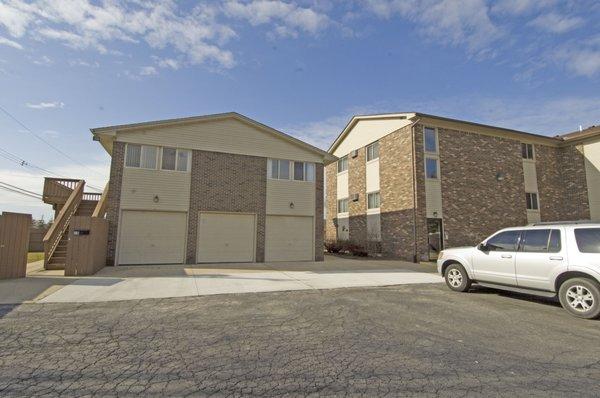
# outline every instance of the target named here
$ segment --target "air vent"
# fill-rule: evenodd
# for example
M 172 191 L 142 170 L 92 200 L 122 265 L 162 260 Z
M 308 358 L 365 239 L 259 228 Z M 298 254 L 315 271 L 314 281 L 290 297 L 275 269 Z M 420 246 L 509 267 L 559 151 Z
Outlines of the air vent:
M 352 200 L 353 202 L 357 202 L 359 199 L 359 195 L 360 194 L 356 193 L 352 195 Z
M 354 158 L 358 156 L 358 149 L 357 151 L 356 149 L 351 152 L 351 157 Z

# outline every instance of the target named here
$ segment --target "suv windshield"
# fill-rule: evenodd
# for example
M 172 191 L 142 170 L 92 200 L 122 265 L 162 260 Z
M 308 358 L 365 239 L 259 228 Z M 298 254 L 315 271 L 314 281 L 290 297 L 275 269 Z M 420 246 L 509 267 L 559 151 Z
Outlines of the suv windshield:
M 579 251 L 583 253 L 600 253 L 600 228 L 578 228 L 574 230 L 574 231 L 577 244 Z

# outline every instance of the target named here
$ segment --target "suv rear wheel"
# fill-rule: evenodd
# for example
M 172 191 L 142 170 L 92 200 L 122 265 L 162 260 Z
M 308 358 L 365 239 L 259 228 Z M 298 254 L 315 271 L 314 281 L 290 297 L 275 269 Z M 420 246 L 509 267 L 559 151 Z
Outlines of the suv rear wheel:
M 580 318 L 591 319 L 597 318 L 600 314 L 600 288 L 597 282 L 584 278 L 573 278 L 566 281 L 560 286 L 559 293 L 559 297 L 561 304 L 570 314 Z
M 470 287 L 472 282 L 469 277 L 466 271 L 462 265 L 457 263 L 453 263 L 448 266 L 445 271 L 444 275 L 446 283 L 449 288 L 454 291 L 460 292 L 464 292 L 468 291 Z

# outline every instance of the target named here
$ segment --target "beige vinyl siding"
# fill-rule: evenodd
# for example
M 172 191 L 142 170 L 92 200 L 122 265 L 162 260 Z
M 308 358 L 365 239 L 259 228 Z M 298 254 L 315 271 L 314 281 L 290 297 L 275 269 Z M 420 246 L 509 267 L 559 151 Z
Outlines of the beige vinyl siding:
M 296 215 L 313 216 L 315 213 L 316 199 L 315 182 L 296 181 L 267 179 L 266 208 L 266 213 L 276 215 Z M 293 203 L 293 208 L 289 205 Z
M 253 262 L 255 258 L 256 236 L 256 216 L 252 214 L 228 213 L 200 213 L 198 220 L 198 235 L 196 259 L 198 263 L 215 262 Z
M 379 159 L 371 161 L 366 164 L 366 192 L 370 192 L 379 191 L 380 187 Z
M 530 223 L 541 222 L 541 216 L 540 211 L 531 210 L 527 210 L 527 222 Z
M 271 158 L 278 158 L 323 163 L 322 156 L 285 140 L 259 128 L 236 119 L 228 119 L 202 121 L 177 125 L 156 127 L 130 131 L 117 132 L 117 141 L 190 149 L 257 156 Z
M 186 240 L 187 213 L 179 212 L 137 211 L 122 211 L 120 221 L 118 264 L 162 264 L 183 263 Z
M 349 238 L 349 217 L 340 217 L 342 218 L 337 218 L 337 236 L 338 240 L 348 240 Z
M 187 211 L 189 207 L 190 194 L 191 172 L 184 172 L 142 169 L 125 167 L 123 171 L 123 176 L 121 194 L 121 209 Z M 158 196 L 158 201 L 155 201 L 155 196 Z
M 430 179 L 426 179 L 425 182 L 426 204 L 426 212 L 428 218 L 442 218 L 443 215 L 442 210 L 442 199 L 441 182 L 439 179 L 435 180 Z
M 600 141 L 588 144 L 583 146 L 585 161 L 586 175 L 591 219 L 595 221 L 600 221 Z
M 337 199 L 340 199 L 347 198 L 349 195 L 348 174 L 348 170 L 337 175 Z
M 265 261 L 271 262 L 278 261 L 314 261 L 314 217 L 275 216 L 271 215 L 266 217 L 265 248 Z
M 538 192 L 537 179 L 536 167 L 535 162 L 528 160 L 523 160 L 523 168 L 524 176 L 525 192 Z
M 359 120 L 353 127 L 336 149 L 334 150 L 333 155 L 340 157 L 347 155 L 353 150 L 362 148 L 375 141 L 411 123 L 409 119 L 402 119 L 398 118 L 387 118 L 367 120 Z

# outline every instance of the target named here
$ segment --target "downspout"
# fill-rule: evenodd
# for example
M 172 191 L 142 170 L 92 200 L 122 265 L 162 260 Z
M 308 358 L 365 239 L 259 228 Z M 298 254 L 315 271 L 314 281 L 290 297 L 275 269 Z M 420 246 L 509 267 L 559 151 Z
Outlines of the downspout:
M 411 128 L 411 135 L 412 157 L 412 161 L 411 163 L 413 175 L 413 243 L 413 262 L 418 264 L 418 240 L 417 217 L 417 186 L 416 163 L 416 146 L 414 136 L 415 138 L 415 126 L 420 120 L 419 118 L 412 123 Z

